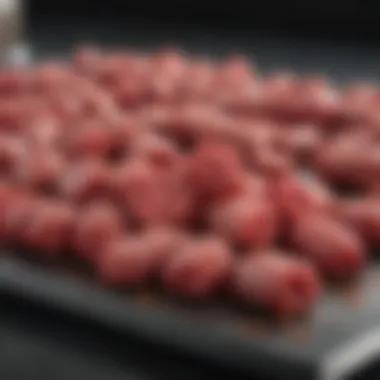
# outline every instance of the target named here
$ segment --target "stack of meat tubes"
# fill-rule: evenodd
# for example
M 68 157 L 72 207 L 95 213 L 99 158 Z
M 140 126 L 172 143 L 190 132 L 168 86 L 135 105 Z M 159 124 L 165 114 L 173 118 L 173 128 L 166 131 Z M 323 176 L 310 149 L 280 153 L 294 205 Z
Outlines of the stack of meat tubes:
M 47 62 L 34 67 L 3 70 L 0 74 L 0 241 L 3 246 L 23 250 L 46 260 L 76 256 L 88 263 L 101 281 L 122 288 L 142 287 L 153 281 L 175 295 L 195 299 L 204 299 L 225 295 L 253 307 L 265 309 L 277 316 L 291 317 L 312 311 L 326 279 L 345 279 L 359 275 L 365 267 L 368 254 L 380 244 L 380 91 L 371 85 L 358 84 L 339 90 L 323 77 L 277 73 L 262 77 L 245 57 L 232 56 L 218 62 L 165 49 L 148 53 L 129 51 L 104 52 L 90 48 L 81 48 L 65 63 Z

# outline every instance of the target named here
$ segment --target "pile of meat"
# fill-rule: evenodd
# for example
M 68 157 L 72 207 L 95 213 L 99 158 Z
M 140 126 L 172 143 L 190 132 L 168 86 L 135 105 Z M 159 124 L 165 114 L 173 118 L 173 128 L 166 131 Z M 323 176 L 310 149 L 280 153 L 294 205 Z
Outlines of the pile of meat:
M 235 298 L 246 304 L 287 317 L 310 311 L 316 303 L 325 278 L 340 279 L 358 275 L 364 268 L 368 254 L 380 244 L 380 91 L 368 85 L 360 84 L 339 91 L 322 77 L 302 77 L 284 73 L 262 77 L 246 59 L 236 56 L 215 62 L 202 57 L 188 57 L 174 50 L 162 50 L 148 54 L 132 52 L 103 52 L 84 47 L 75 53 L 71 62 L 47 63 L 28 68 L 0 71 L 0 241 L 3 246 L 21 249 L 48 260 L 75 255 L 88 263 L 103 282 L 125 288 L 143 286 L 153 281 L 172 293 L 185 297 L 200 299 L 222 295 Z

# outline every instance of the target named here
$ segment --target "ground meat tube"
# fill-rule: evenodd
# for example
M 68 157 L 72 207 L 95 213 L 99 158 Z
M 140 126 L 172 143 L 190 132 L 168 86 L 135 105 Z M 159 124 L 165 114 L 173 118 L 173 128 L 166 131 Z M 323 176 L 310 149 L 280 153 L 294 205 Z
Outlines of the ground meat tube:
M 247 256 L 236 261 L 232 275 L 231 281 L 233 294 L 243 302 L 253 307 L 269 311 L 280 317 L 291 317 L 309 312 L 316 303 L 320 290 L 319 280 L 312 266 L 309 264 L 277 250 L 270 250 L 268 251 L 257 251 Z
M 364 243 L 354 229 L 328 215 L 318 212 L 308 212 L 298 216 L 290 234 L 290 242 L 297 251 L 299 255 L 305 258 L 315 265 L 324 276 L 331 278 L 345 278 L 355 276 L 361 272 L 366 262 L 366 252 L 364 247 Z

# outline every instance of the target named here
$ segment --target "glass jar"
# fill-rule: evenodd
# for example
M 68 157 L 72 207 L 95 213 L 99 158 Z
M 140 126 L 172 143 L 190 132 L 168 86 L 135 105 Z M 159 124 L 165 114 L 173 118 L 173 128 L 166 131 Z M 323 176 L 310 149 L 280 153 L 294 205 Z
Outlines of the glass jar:
M 24 19 L 23 8 L 25 4 L 24 0 L 0 0 L 0 63 L 3 65 L 22 65 L 28 63 L 29 59 L 29 52 L 23 36 L 23 29 Z

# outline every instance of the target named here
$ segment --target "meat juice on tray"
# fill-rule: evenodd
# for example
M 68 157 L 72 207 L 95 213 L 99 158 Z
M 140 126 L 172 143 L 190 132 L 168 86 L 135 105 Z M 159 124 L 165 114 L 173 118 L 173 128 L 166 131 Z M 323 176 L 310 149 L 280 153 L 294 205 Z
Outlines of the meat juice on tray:
M 321 76 L 308 77 L 277 73 L 262 77 L 245 57 L 235 56 L 218 61 L 183 54 L 173 50 L 162 50 L 144 54 L 132 51 L 105 53 L 97 49 L 82 48 L 66 63 L 47 62 L 30 68 L 4 69 L 0 74 L 0 231 L 2 245 L 22 248 L 45 259 L 77 256 L 91 267 L 99 280 L 119 288 L 135 288 L 156 280 L 169 293 L 192 299 L 206 299 L 223 296 L 256 308 L 263 308 L 278 316 L 290 317 L 311 312 L 328 279 L 346 279 L 360 275 L 373 248 L 379 246 L 380 220 L 380 195 L 377 178 L 380 171 L 379 119 L 376 114 L 380 91 L 374 87 L 360 84 L 339 90 Z

